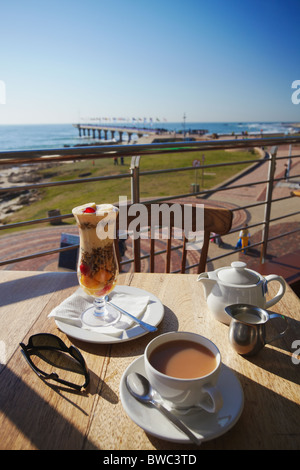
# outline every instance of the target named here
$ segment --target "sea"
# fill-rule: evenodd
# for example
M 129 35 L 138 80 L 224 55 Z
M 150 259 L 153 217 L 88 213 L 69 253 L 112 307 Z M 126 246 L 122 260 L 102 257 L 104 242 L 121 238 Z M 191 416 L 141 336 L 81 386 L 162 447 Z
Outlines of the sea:
M 67 146 L 70 147 L 80 144 L 90 144 L 99 142 L 98 138 L 87 137 L 79 136 L 78 129 L 71 124 L 45 124 L 35 125 L 31 124 L 21 125 L 0 125 L 0 151 L 28 150 L 51 149 L 59 149 Z M 161 121 L 148 125 L 143 123 L 134 125 L 137 130 L 143 130 L 147 135 L 147 127 L 153 129 L 163 129 L 169 131 L 173 131 L 180 132 L 199 129 L 204 130 L 209 134 L 217 133 L 219 136 L 246 133 L 250 135 L 257 134 L 287 134 L 295 132 L 297 130 L 292 123 L 284 122 L 184 122 L 165 122 Z M 133 128 L 132 124 L 126 124 L 128 127 Z M 102 124 L 106 126 L 110 124 Z M 106 141 L 102 140 L 103 144 Z

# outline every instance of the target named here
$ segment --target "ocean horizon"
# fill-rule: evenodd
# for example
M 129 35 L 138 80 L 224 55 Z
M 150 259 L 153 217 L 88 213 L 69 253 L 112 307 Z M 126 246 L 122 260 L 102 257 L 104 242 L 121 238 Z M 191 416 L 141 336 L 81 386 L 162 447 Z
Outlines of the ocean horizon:
M 0 151 L 27 150 L 49 149 L 62 148 L 65 146 L 72 146 L 84 143 L 92 143 L 100 140 L 91 137 L 80 137 L 77 129 L 71 124 L 50 124 L 0 125 Z M 174 131 L 181 132 L 185 129 L 186 131 L 198 129 L 204 129 L 209 134 L 217 133 L 219 136 L 224 135 L 241 134 L 246 132 L 250 135 L 257 134 L 286 134 L 293 133 L 295 129 L 292 122 L 187 122 L 169 122 L 162 121 L 153 123 L 128 123 L 123 126 L 131 127 L 134 125 L 136 129 L 150 128 L 155 129 L 165 129 L 168 131 Z M 116 125 L 112 123 L 102 125 Z M 119 122 L 117 125 L 122 126 Z

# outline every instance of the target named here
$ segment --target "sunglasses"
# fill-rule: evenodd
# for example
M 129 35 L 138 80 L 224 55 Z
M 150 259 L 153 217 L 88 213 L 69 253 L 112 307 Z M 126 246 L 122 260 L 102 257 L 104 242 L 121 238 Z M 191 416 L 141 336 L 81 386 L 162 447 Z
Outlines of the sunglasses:
M 70 387 L 76 390 L 80 390 L 87 387 L 90 381 L 90 376 L 83 357 L 79 350 L 72 345 L 68 348 L 60 338 L 54 335 L 46 333 L 40 333 L 30 337 L 27 346 L 23 343 L 20 343 L 22 353 L 30 366 L 39 377 L 44 380 L 51 380 Z M 84 384 L 80 385 L 83 379 L 82 376 L 84 376 L 85 380 Z

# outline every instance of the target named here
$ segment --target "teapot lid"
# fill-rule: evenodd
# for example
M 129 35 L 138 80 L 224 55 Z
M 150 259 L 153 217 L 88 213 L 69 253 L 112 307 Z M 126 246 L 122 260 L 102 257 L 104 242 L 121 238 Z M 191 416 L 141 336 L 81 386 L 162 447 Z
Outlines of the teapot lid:
M 259 275 L 253 271 L 246 269 L 246 263 L 237 261 L 231 263 L 231 267 L 221 268 L 218 273 L 218 278 L 223 282 L 227 284 L 242 285 L 250 285 L 257 284 L 260 279 Z

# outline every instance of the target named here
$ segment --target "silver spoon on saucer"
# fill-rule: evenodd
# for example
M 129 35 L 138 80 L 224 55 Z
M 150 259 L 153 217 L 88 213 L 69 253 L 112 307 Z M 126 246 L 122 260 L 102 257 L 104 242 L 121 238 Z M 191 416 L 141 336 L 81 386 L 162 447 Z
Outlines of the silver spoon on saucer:
M 184 423 L 154 398 L 154 391 L 148 380 L 142 375 L 138 373 L 130 373 L 126 378 L 126 384 L 129 391 L 136 399 L 142 403 L 150 405 L 156 408 L 170 420 L 174 425 L 188 436 L 191 441 L 200 446 L 202 439 L 197 437 Z
M 105 298 L 107 303 L 108 303 L 117 310 L 123 314 L 127 316 L 137 323 L 144 329 L 148 331 L 153 332 L 157 331 L 157 329 L 156 327 L 145 322 L 134 316 L 128 312 L 124 310 L 120 307 L 116 305 L 112 302 L 109 299 L 107 295 Z

